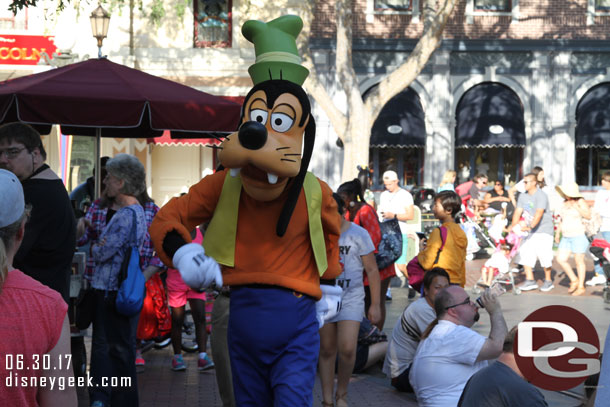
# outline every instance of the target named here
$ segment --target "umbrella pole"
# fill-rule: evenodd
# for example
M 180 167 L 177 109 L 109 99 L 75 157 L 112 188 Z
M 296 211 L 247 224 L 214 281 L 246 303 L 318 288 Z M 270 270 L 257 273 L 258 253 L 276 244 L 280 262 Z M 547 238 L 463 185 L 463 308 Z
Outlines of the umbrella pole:
M 101 176 L 101 134 L 102 128 L 96 128 L 95 139 L 95 199 L 99 199 L 101 192 L 101 181 L 102 183 Z

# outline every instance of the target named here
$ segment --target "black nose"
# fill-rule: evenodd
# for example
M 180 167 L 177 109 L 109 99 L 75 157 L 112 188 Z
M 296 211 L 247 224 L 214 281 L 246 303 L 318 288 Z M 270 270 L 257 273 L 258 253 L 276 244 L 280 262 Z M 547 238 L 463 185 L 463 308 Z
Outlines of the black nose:
M 255 150 L 262 148 L 266 142 L 267 138 L 267 131 L 264 125 L 258 122 L 254 121 L 247 121 L 240 127 L 238 135 L 240 143 L 244 147 L 248 149 Z

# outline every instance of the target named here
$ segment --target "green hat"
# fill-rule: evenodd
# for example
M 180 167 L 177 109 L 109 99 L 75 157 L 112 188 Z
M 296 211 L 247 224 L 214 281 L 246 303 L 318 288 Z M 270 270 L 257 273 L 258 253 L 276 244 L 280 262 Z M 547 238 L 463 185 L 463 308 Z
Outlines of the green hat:
M 248 70 L 255 85 L 264 81 L 274 79 L 288 80 L 301 86 L 309 74 L 308 70 L 300 64 L 301 60 L 296 45 L 296 38 L 302 29 L 303 23 L 300 17 L 293 15 L 286 15 L 266 23 L 256 20 L 249 20 L 242 26 L 242 33 L 246 39 L 253 43 L 255 47 L 256 61 Z

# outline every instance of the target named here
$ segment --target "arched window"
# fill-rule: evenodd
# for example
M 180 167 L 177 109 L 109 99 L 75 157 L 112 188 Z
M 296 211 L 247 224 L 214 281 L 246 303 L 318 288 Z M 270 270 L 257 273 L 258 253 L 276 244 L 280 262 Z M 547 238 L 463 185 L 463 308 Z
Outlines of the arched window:
M 601 185 L 601 176 L 604 171 L 610 170 L 610 83 L 603 83 L 590 89 L 581 99 L 576 110 L 576 119 L 577 123 L 575 136 L 576 148 L 575 174 L 577 184 L 584 186 Z
M 499 179 L 507 183 L 518 180 L 521 176 L 521 166 L 525 141 L 524 109 L 520 99 L 514 91 L 502 84 L 489 82 L 476 85 L 464 94 L 458 104 L 456 111 L 455 166 L 460 184 L 472 178 L 478 173 L 485 173 L 491 181 Z

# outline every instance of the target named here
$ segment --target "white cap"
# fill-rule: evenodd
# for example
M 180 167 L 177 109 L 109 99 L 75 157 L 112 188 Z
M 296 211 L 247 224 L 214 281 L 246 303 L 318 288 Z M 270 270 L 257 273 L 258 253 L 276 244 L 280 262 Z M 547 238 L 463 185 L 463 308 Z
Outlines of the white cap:
M 391 170 L 390 170 L 383 172 L 383 180 L 386 181 L 396 181 L 398 180 L 398 176 L 396 172 Z
M 2 169 L 0 169 L 0 198 L 0 228 L 11 225 L 20 219 L 24 212 L 25 208 L 23 189 L 20 181 L 12 172 Z

